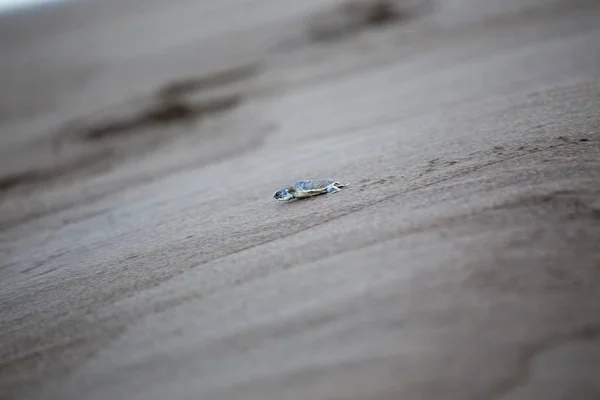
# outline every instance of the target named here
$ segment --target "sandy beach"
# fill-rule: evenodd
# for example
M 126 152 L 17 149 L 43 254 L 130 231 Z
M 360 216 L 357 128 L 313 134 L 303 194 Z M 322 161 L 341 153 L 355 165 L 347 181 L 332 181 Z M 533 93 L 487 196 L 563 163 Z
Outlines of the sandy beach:
M 401 400 L 553 400 L 600 399 L 600 99 L 600 2 L 589 0 L 332 1 L 230 0 L 218 1 L 86 0 L 48 5 L 31 11 L 0 16 L 0 399 L 37 399 Z M 275 191 L 299 179 L 332 178 L 351 184 L 340 192 L 287 203 L 274 200 Z

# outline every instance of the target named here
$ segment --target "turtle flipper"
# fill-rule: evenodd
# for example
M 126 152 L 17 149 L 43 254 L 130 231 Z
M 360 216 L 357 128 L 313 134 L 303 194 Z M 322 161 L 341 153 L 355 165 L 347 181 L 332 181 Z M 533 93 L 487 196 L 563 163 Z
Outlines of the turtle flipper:
M 339 184 L 334 183 L 326 187 L 326 192 L 332 194 L 330 193 L 335 193 L 341 191 L 341 189 L 339 188 L 344 187 L 339 185 Z

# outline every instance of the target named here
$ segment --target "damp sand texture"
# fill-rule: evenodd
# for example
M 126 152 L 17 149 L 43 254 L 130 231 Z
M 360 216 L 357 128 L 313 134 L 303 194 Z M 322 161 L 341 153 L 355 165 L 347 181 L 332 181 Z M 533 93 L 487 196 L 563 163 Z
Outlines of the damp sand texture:
M 0 399 L 216 399 L 221 400 L 428 399 L 599 399 L 600 339 L 600 88 L 597 45 L 600 41 L 600 4 L 591 0 L 380 2 L 340 5 L 334 1 L 113 1 L 72 2 L 0 18 L 0 164 Z M 272 200 L 274 191 L 304 177 L 334 177 L 352 185 L 339 194 L 286 203 Z

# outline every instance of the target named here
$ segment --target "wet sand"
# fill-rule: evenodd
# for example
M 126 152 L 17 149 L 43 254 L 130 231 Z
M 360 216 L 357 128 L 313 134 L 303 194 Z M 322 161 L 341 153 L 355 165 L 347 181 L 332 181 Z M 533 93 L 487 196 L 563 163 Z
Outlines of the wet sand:
M 423 6 L 416 0 L 399 12 L 358 10 L 343 15 L 332 1 L 258 1 L 114 1 L 59 5 L 0 19 L 0 84 L 0 399 L 168 399 L 592 399 L 600 396 L 600 237 L 600 5 L 597 1 L 491 1 L 455 0 Z M 298 179 L 331 177 L 352 184 L 338 193 L 290 203 L 276 202 L 272 193 Z

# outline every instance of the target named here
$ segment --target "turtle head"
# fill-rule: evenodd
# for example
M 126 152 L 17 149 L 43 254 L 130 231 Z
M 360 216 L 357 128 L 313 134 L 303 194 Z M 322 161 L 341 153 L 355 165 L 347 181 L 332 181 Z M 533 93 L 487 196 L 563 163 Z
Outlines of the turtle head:
M 281 201 L 288 201 L 295 198 L 295 189 L 291 187 L 287 188 L 281 189 L 274 194 L 274 198 Z

